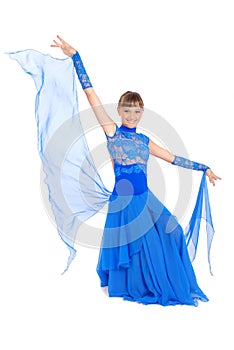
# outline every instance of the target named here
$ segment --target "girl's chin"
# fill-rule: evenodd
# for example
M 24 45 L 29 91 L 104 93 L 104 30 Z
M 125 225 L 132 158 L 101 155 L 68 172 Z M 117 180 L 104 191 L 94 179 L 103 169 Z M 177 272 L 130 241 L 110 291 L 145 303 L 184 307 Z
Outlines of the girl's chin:
M 129 127 L 133 127 L 132 128 L 136 127 L 137 123 L 132 123 L 127 122 L 123 123 L 123 124 Z

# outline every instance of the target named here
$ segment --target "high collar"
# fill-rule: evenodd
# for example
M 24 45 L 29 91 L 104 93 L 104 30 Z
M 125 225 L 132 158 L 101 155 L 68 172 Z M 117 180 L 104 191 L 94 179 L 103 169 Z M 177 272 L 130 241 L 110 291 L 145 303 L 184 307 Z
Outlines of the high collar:
M 136 132 L 136 128 L 128 128 L 127 126 L 123 125 L 121 125 L 120 128 L 120 130 L 128 132 Z

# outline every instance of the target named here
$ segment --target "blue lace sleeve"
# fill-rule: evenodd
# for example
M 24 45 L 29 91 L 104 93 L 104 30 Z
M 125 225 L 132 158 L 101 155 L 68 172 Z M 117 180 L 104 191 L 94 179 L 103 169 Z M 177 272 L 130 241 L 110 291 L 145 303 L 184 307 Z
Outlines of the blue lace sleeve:
M 92 86 L 91 82 L 88 75 L 87 74 L 84 66 L 80 56 L 78 52 L 76 52 L 72 57 L 73 63 L 79 80 L 83 89 L 91 88 Z
M 182 157 L 180 156 L 176 156 L 175 154 L 172 164 L 175 165 L 183 167 L 189 169 L 201 171 L 205 172 L 205 171 L 209 169 L 209 167 L 203 164 L 198 163 Z

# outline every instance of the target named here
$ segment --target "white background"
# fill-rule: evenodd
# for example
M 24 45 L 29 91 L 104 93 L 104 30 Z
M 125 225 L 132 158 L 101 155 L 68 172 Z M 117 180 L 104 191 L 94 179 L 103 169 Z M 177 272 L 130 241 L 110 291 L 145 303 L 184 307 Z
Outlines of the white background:
M 233 170 L 232 147 L 233 92 L 234 70 L 233 35 L 234 29 L 232 1 L 202 0 L 126 1 L 58 1 L 10 0 L 1 4 L 1 53 L 0 57 L 1 109 L 1 241 L 0 250 L 1 286 L 0 290 L 1 348 L 5 350 L 14 349 L 35 350 L 40 349 L 142 349 L 195 349 L 209 347 L 232 349 L 234 345 L 232 335 L 233 295 L 233 243 L 232 210 L 233 191 L 232 176 Z M 77 258 L 66 275 L 61 276 L 67 257 L 67 249 L 60 240 L 44 209 L 40 192 L 40 162 L 37 150 L 34 111 L 35 88 L 32 79 L 24 73 L 16 62 L 9 59 L 3 52 L 32 48 L 62 58 L 59 51 L 49 46 L 57 33 L 79 50 L 95 88 L 104 103 L 114 103 L 124 91 L 132 89 L 141 93 L 146 107 L 153 110 L 165 118 L 177 131 L 183 140 L 192 159 L 210 165 L 215 172 L 223 178 L 214 189 L 210 184 L 209 189 L 214 226 L 216 231 L 211 254 L 214 276 L 210 276 L 204 250 L 194 265 L 200 286 L 210 299 L 210 303 L 201 303 L 198 308 L 186 306 L 164 307 L 153 305 L 146 306 L 107 297 L 100 288 L 96 268 L 98 250 L 78 246 Z M 80 110 L 88 107 L 83 94 L 80 100 Z

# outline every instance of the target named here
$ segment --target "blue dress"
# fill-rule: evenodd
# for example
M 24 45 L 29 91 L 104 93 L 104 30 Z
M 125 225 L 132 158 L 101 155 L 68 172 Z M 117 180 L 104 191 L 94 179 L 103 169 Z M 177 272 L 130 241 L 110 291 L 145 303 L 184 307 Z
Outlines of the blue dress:
M 113 160 L 115 176 L 115 185 L 109 200 L 109 204 L 97 268 L 102 287 L 108 286 L 108 293 L 110 297 L 121 297 L 126 300 L 139 302 L 145 304 L 160 304 L 164 306 L 178 304 L 197 305 L 198 300 L 208 301 L 208 299 L 198 286 L 195 274 L 189 256 L 183 230 L 176 219 L 148 188 L 147 181 L 147 163 L 149 156 L 148 137 L 122 125 L 121 127 L 116 126 L 116 131 L 113 137 L 107 136 L 107 146 Z

